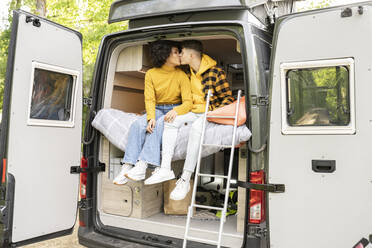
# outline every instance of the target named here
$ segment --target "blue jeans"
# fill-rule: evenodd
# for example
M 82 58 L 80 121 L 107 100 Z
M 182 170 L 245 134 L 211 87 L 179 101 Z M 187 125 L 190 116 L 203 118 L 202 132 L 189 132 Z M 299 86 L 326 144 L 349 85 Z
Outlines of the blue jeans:
M 151 134 L 146 132 L 147 122 L 147 114 L 143 115 L 132 124 L 129 131 L 129 135 L 124 157 L 122 161 L 123 163 L 134 164 L 139 160 L 141 160 L 156 166 L 160 166 L 160 152 L 162 140 L 162 136 L 164 127 L 164 115 L 175 107 L 180 104 L 171 104 L 169 105 L 157 105 L 155 114 L 156 124 L 154 129 Z

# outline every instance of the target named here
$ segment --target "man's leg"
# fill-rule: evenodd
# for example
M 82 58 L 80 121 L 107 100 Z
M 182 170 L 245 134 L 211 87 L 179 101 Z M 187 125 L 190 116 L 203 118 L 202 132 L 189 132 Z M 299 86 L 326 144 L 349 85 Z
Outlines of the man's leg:
M 171 163 L 176 143 L 177 136 L 179 128 L 186 122 L 192 122 L 197 119 L 197 115 L 191 112 L 184 115 L 177 116 L 174 121 L 170 123 L 164 121 L 164 127 L 162 145 L 162 157 L 161 168 L 155 171 L 153 175 L 146 180 L 145 179 L 145 184 L 153 184 L 158 183 L 172 179 L 175 177 L 173 172 L 171 169 Z
M 203 119 L 203 115 L 199 114 L 199 118 L 193 123 L 188 140 L 187 153 L 182 175 L 177 184 L 175 188 L 171 193 L 170 198 L 173 200 L 181 200 L 185 198 L 190 189 L 190 180 L 191 176 L 195 169 L 197 162 L 199 151 L 200 141 L 202 130 Z
M 172 123 L 165 122 L 164 125 L 163 139 L 162 152 L 162 160 L 161 167 L 170 169 L 173 155 L 176 144 L 177 135 L 178 135 L 179 128 L 187 122 L 191 123 L 195 121 L 198 118 L 196 113 L 189 112 L 188 114 L 177 116 L 175 119 Z
M 191 173 L 192 174 L 194 172 L 197 162 L 199 150 L 200 142 L 200 140 L 202 132 L 203 116 L 199 116 L 199 117 L 193 124 L 190 133 L 188 141 L 187 152 L 184 166 L 183 170 Z M 190 178 L 191 177 L 185 178 L 186 177 L 183 178 L 189 180 Z

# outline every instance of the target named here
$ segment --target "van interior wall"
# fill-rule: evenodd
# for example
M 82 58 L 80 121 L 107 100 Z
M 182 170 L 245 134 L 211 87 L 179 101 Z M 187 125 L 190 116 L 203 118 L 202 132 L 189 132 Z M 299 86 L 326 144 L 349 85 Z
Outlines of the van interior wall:
M 144 99 L 144 79 L 145 73 L 151 66 L 149 56 L 149 47 L 146 43 L 145 45 L 137 45 L 124 48 L 120 53 L 116 62 L 112 85 L 112 95 L 107 97 L 111 98 L 111 106 L 105 106 L 128 112 L 141 113 L 145 110 Z M 239 43 L 236 39 L 229 37 L 223 37 L 212 36 L 201 38 L 204 48 L 204 52 L 217 61 L 218 66 L 223 68 L 234 94 L 239 89 L 244 89 L 242 60 Z M 105 163 L 109 163 L 109 168 L 107 173 L 102 173 L 99 202 L 99 209 L 104 213 L 108 214 L 125 216 L 123 206 L 115 206 L 122 203 L 120 200 L 126 193 L 117 186 L 112 184 L 114 170 L 120 167 L 120 161 L 124 153 L 104 139 L 101 150 Z M 212 155 L 202 160 L 202 173 L 221 174 L 226 174 L 229 157 L 229 153 L 225 150 Z M 222 191 L 227 182 L 209 178 L 205 178 L 200 181 L 200 185 L 210 190 L 218 190 Z M 234 162 L 233 175 L 232 179 L 238 180 L 238 165 L 245 164 L 245 159 L 242 160 L 239 155 L 241 152 L 236 148 Z M 239 232 L 243 231 L 242 224 L 244 221 L 244 216 L 240 214 L 234 221 L 235 232 Z M 177 161 L 171 164 L 174 167 L 176 175 L 180 175 L 184 161 Z M 242 208 L 243 202 L 239 200 L 238 207 L 238 212 Z M 130 228 L 129 226 L 119 226 L 117 227 Z M 229 220 L 234 220 L 231 216 Z
M 149 45 L 144 45 L 142 46 L 138 46 L 126 48 L 120 54 L 117 62 L 113 85 L 114 85 L 111 106 L 110 107 L 128 112 L 140 113 L 145 110 L 143 93 L 144 87 L 144 77 L 145 73 L 151 66 L 149 55 Z M 238 89 L 244 90 L 244 86 L 242 62 L 239 43 L 236 39 L 228 38 L 203 37 L 202 44 L 203 42 L 204 52 L 217 61 L 218 65 L 223 68 L 226 73 L 227 79 L 235 95 Z

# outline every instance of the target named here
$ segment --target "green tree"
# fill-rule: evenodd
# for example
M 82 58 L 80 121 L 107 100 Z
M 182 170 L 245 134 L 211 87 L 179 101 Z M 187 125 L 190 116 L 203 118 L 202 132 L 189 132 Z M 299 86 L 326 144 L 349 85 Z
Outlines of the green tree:
M 111 0 L 24 0 L 11 0 L 9 4 L 8 21 L 4 30 L 0 32 L 0 109 L 2 109 L 2 101 L 8 52 L 8 47 L 11 31 L 12 11 L 19 8 L 29 9 L 31 13 L 44 15 L 50 20 L 75 30 L 81 32 L 83 36 L 83 54 L 84 76 L 83 80 L 84 84 L 84 93 L 86 96 L 90 88 L 94 65 L 100 42 L 103 36 L 107 34 L 127 29 L 127 22 L 123 22 L 116 24 L 108 24 L 107 20 L 110 6 L 112 2 Z

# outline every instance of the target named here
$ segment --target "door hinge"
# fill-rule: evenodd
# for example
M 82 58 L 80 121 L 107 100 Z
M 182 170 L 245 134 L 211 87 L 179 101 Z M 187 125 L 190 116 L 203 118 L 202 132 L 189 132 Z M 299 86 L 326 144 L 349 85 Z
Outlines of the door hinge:
M 285 185 L 283 184 L 258 184 L 246 182 L 240 181 L 238 181 L 238 187 L 246 188 L 249 189 L 266 191 L 272 193 L 284 193 L 285 191 Z
M 269 103 L 269 99 L 267 95 L 265 96 L 261 96 L 251 95 L 251 106 L 267 106 Z
M 99 166 L 98 167 L 94 167 L 82 168 L 79 166 L 71 166 L 70 169 L 70 174 L 90 173 L 96 173 L 105 171 L 105 163 L 103 163 L 99 162 Z
M 92 208 L 93 204 L 93 200 L 91 199 L 81 199 L 78 203 L 78 208 Z
M 83 105 L 90 107 L 92 104 L 92 97 L 84 97 L 83 100 Z
M 33 26 L 38 27 L 42 26 L 41 25 L 40 19 L 30 16 L 26 16 L 26 23 L 32 22 Z
M 267 229 L 265 228 L 263 228 L 259 226 L 249 226 L 248 232 L 250 236 L 251 235 L 257 237 L 266 237 L 267 235 Z

